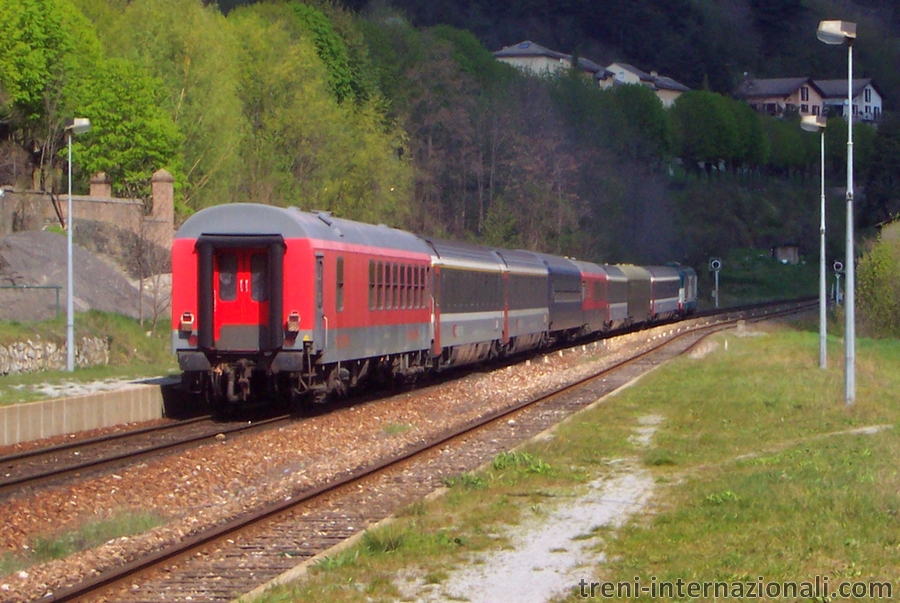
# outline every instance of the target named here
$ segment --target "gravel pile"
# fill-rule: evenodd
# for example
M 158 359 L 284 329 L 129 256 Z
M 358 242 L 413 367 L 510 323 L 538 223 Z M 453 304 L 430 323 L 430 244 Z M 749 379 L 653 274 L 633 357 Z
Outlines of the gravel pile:
M 0 551 L 25 552 L 37 538 L 76 529 L 84 521 L 110 517 L 126 509 L 137 513 L 152 509 L 168 521 L 165 525 L 134 537 L 117 539 L 95 549 L 0 578 L 0 598 L 9 601 L 28 601 L 124 562 L 228 518 L 328 480 L 337 475 L 371 463 L 398 448 L 415 443 L 482 414 L 553 389 L 614 361 L 620 353 L 613 351 L 648 341 L 647 332 L 619 338 L 613 343 L 580 347 L 491 372 L 472 374 L 452 382 L 300 420 L 291 426 L 262 434 L 230 437 L 168 459 L 150 462 L 67 486 L 9 500 L 0 510 Z

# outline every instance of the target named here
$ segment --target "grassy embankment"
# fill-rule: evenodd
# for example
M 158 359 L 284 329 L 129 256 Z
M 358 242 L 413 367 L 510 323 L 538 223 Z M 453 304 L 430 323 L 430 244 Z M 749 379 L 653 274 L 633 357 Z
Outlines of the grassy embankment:
M 520 455 L 500 457 L 489 470 L 446 480 L 451 487 L 445 497 L 408 507 L 396 521 L 365 536 L 360 543 L 314 566 L 309 579 L 293 587 L 274 590 L 264 601 L 397 601 L 409 596 L 402 588 L 414 578 L 438 595 L 450 596 L 453 568 L 492 562 L 489 553 L 509 546 L 508 529 L 547 516 L 556 505 L 569 504 L 595 478 L 630 470 L 650 472 L 654 482 L 652 503 L 623 528 L 586 524 L 577 540 L 590 541 L 594 553 L 605 552 L 608 563 L 590 562 L 581 572 L 585 580 L 656 580 L 789 581 L 828 576 L 833 587 L 843 580 L 880 580 L 892 582 L 895 596 L 900 588 L 900 477 L 895 460 L 900 456 L 900 407 L 895 400 L 900 381 L 900 341 L 857 341 L 857 400 L 851 408 L 844 404 L 840 340 L 829 340 L 829 370 L 819 371 L 815 328 L 758 327 L 764 335 L 739 338 L 733 333 L 717 336 L 718 347 L 703 359 L 680 358 L 560 428 L 552 439 L 528 445 Z M 629 439 L 647 415 L 662 418 L 648 448 Z M 574 583 L 566 601 L 582 600 Z M 865 433 L 858 429 L 870 426 L 885 426 Z
M 109 365 L 77 369 L 72 373 L 57 371 L 0 376 L 0 405 L 40 399 L 45 396 L 33 389 L 34 385 L 60 383 L 66 381 L 93 381 L 106 379 L 135 378 L 165 375 L 176 371 L 177 363 L 170 350 L 170 330 L 168 320 L 158 323 L 154 331 L 150 332 L 149 322 L 145 321 L 143 328 L 136 320 L 115 314 L 92 311 L 75 315 L 75 340 L 85 336 L 107 338 L 110 348 Z M 51 341 L 64 348 L 66 340 L 66 325 L 64 316 L 56 319 L 30 323 L 0 322 L 0 346 L 28 340 Z
M 783 264 L 772 258 L 765 251 L 749 249 L 738 249 L 721 258 L 722 266 L 719 277 L 720 308 L 735 306 L 771 300 L 791 299 L 806 296 L 817 296 L 819 272 L 817 259 L 813 259 L 813 263 L 804 262 L 795 265 Z M 706 265 L 695 267 L 699 277 L 699 300 L 702 308 L 714 308 L 715 276 Z M 827 278 L 829 294 L 834 281 L 834 275 L 829 264 Z

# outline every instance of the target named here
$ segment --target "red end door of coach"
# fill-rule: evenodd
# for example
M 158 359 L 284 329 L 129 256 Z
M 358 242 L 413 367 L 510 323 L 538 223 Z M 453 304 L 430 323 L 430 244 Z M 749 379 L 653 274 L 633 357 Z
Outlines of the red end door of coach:
M 268 254 L 263 249 L 224 249 L 216 251 L 214 276 L 214 335 L 217 349 L 259 349 L 268 329 L 268 303 L 269 299 Z

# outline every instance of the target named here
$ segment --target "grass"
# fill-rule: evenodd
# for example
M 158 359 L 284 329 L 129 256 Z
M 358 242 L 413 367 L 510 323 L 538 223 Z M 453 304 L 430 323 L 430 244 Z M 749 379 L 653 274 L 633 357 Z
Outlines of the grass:
M 578 537 L 606 555 L 608 562 L 583 569 L 585 579 L 601 581 L 702 580 L 799 581 L 827 575 L 835 586 L 842 580 L 893 581 L 894 594 L 900 589 L 896 567 L 900 566 L 900 477 L 895 460 L 900 456 L 900 409 L 895 400 L 900 384 L 900 342 L 860 339 L 857 350 L 857 401 L 851 408 L 844 405 L 840 341 L 829 339 L 829 370 L 818 370 L 818 335 L 801 327 L 759 327 L 767 333 L 754 337 L 717 336 L 729 342 L 701 360 L 679 358 L 592 410 L 559 427 L 552 439 L 531 443 L 522 451 L 500 454 L 486 471 L 448 478 L 451 486 L 444 497 L 412 506 L 391 524 L 392 535 L 401 543 L 390 550 L 358 544 L 352 566 L 321 568 L 303 584 L 275 589 L 262 601 L 402 601 L 403 586 L 444 596 L 452 581 L 452 568 L 478 562 L 477 554 L 510 546 L 505 530 L 530 518 L 542 518 L 549 506 L 580 492 L 584 482 L 617 471 L 625 458 L 650 472 L 656 483 L 652 507 L 622 528 L 585 524 Z M 649 447 L 641 448 L 629 439 L 647 416 L 662 417 Z M 565 601 L 583 600 L 575 585 Z M 877 425 L 889 427 L 859 433 L 858 428 Z
M 735 249 L 722 259 L 722 267 L 719 276 L 720 307 L 737 306 L 761 301 L 794 298 L 801 295 L 815 296 L 818 291 L 818 264 L 806 262 L 798 264 L 782 264 L 761 250 L 749 249 Z M 699 279 L 700 302 L 705 309 L 714 307 L 715 276 L 713 272 L 704 265 L 696 267 Z M 829 272 L 828 278 L 833 279 L 834 275 Z
M 78 530 L 57 535 L 37 538 L 30 550 L 19 554 L 5 553 L 0 559 L 0 576 L 26 569 L 33 565 L 64 558 L 76 553 L 93 548 L 113 539 L 142 533 L 165 523 L 159 516 L 148 513 L 121 513 L 109 519 L 88 522 Z
M 160 322 L 152 333 L 148 321 L 142 327 L 137 321 L 121 315 L 94 311 L 75 315 L 75 341 L 84 336 L 106 338 L 110 348 L 110 365 L 77 369 L 72 373 L 61 371 L 8 375 L 0 377 L 0 405 L 5 405 L 41 399 L 44 395 L 34 391 L 33 386 L 46 383 L 54 384 L 69 381 L 92 381 L 117 378 L 134 378 L 158 376 L 176 372 L 177 364 L 170 350 L 170 329 L 168 320 Z M 0 322 L 0 346 L 31 339 L 49 341 L 64 347 L 66 340 L 66 326 L 64 317 L 52 320 L 25 323 L 11 322 Z

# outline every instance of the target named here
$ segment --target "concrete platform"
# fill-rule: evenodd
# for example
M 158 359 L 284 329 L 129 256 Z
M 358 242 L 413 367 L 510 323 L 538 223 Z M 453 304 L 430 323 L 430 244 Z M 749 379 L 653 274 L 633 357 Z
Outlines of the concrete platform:
M 43 438 L 129 423 L 148 421 L 171 415 L 173 380 L 166 379 L 151 383 L 128 385 L 116 390 L 49 399 L 43 401 L 0 407 L 0 445 L 10 445 Z

